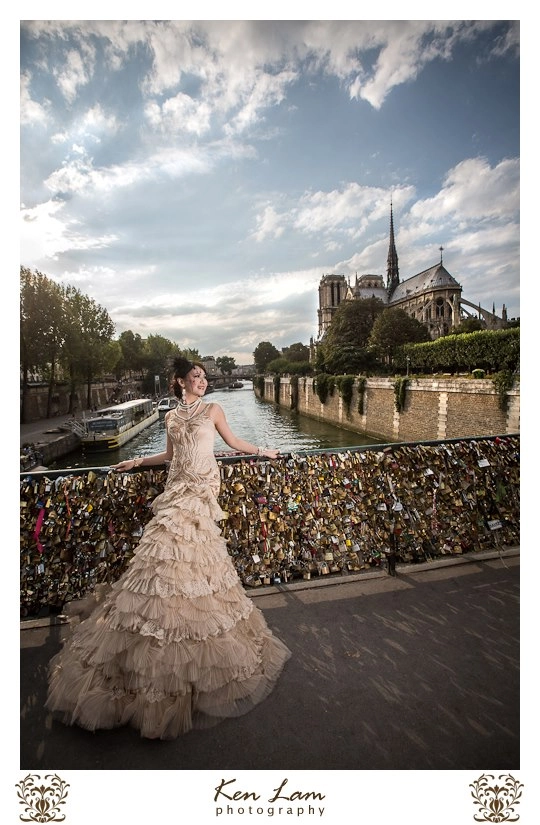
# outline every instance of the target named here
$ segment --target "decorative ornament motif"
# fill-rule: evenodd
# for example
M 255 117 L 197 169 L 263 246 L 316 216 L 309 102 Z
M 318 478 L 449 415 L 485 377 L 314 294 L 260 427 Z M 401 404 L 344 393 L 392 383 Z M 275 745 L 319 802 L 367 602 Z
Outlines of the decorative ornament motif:
M 503 823 L 518 822 L 519 814 L 515 813 L 514 807 L 518 804 L 522 794 L 521 790 L 524 786 L 510 774 L 500 774 L 495 782 L 495 775 L 483 774 L 475 782 L 469 785 L 474 802 L 479 808 L 478 813 L 474 815 L 474 820 L 478 822 Z
M 29 774 L 17 785 L 20 804 L 25 806 L 24 814 L 20 814 L 20 820 L 24 822 L 42 823 L 61 822 L 65 819 L 65 815 L 59 807 L 65 804 L 69 784 L 65 782 L 56 774 L 47 774 L 44 781 L 50 784 L 36 784 L 41 781 L 40 775 Z
M 178 417 L 184 420 L 188 420 L 192 418 L 198 410 L 202 402 L 202 398 L 199 397 L 194 401 L 189 404 L 182 402 L 176 406 L 175 411 Z

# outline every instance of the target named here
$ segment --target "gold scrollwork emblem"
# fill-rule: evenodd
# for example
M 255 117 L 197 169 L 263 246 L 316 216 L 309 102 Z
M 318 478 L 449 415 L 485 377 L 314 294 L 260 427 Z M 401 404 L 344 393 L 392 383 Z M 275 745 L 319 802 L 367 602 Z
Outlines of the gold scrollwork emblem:
M 524 786 L 509 774 L 502 774 L 498 776 L 483 773 L 475 782 L 469 785 L 475 805 L 480 806 L 478 811 L 473 818 L 478 822 L 503 823 L 517 822 L 520 816 L 515 811 L 515 806 L 518 805 L 522 794 L 521 790 Z
M 65 802 L 69 785 L 56 774 L 46 774 L 44 783 L 40 784 L 42 778 L 38 775 L 28 774 L 20 783 L 15 786 L 18 790 L 17 796 L 19 797 L 20 804 L 25 806 L 24 814 L 20 814 L 21 821 L 26 822 L 41 823 L 60 822 L 65 819 L 65 815 L 60 808 Z

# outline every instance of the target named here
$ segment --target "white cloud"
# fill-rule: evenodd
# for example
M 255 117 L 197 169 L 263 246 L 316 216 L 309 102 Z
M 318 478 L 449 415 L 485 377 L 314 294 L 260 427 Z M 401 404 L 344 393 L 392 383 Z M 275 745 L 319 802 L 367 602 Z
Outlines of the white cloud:
M 284 232 L 284 217 L 279 215 L 272 205 L 266 205 L 261 214 L 256 216 L 257 229 L 252 235 L 253 239 L 259 242 L 263 241 L 266 237 L 277 238 Z
M 355 182 L 342 184 L 340 190 L 305 192 L 296 203 L 279 212 L 271 205 L 266 205 L 262 213 L 256 217 L 257 229 L 253 236 L 258 242 L 268 237 L 278 238 L 284 231 L 286 226 L 307 235 L 328 236 L 325 245 L 327 249 L 337 248 L 339 235 L 349 239 L 360 238 L 366 229 L 376 220 L 388 218 L 391 194 L 395 205 L 399 207 L 413 197 L 414 191 L 413 187 L 398 187 L 390 193 L 387 189 L 362 185 Z
M 22 125 L 43 125 L 47 123 L 49 119 L 49 102 L 45 100 L 39 103 L 32 99 L 30 90 L 31 80 L 30 74 L 26 72 L 21 74 L 20 87 L 20 120 Z
M 54 260 L 62 253 L 68 251 L 102 248 L 111 244 L 116 240 L 116 236 L 112 234 L 107 236 L 91 236 L 74 220 L 63 214 L 65 206 L 64 202 L 51 200 L 34 207 L 28 208 L 22 207 L 20 214 L 21 222 L 20 230 L 21 256 L 22 264 L 31 268 L 48 259 Z
M 179 134 L 185 133 L 201 136 L 207 133 L 210 128 L 211 109 L 207 102 L 199 102 L 185 94 L 179 93 L 173 97 L 168 99 L 161 105 L 153 101 L 148 102 L 145 108 L 145 114 L 148 121 L 151 126 L 168 134 Z
M 80 88 L 88 83 L 92 77 L 95 57 L 95 50 L 87 41 L 83 41 L 79 50 L 72 49 L 68 51 L 64 65 L 60 68 L 53 69 L 53 74 L 56 78 L 58 86 L 68 103 L 71 103 L 75 98 Z
M 457 219 L 463 227 L 469 220 L 498 219 L 505 221 L 517 214 L 519 207 L 519 189 L 520 185 L 519 172 L 520 164 L 517 158 L 505 159 L 493 167 L 483 158 L 465 159 L 448 172 L 440 192 L 432 198 L 417 201 L 413 206 L 410 213 L 411 222 L 439 223 L 442 219 Z

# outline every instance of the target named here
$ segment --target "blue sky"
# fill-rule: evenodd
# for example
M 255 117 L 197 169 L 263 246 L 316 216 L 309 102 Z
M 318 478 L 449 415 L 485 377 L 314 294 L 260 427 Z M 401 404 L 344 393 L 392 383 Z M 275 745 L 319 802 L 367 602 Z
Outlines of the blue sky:
M 240 363 L 250 363 L 255 345 L 268 339 L 279 348 L 317 336 L 318 283 L 325 272 L 385 274 L 391 198 L 402 280 L 438 262 L 442 244 L 445 267 L 462 284 L 464 297 L 500 314 L 504 303 L 511 318 L 520 316 L 520 34 L 518 21 L 204 20 L 197 22 L 170 20 L 34 21 L 28 14 L 21 24 L 21 185 L 20 263 L 82 290 L 107 309 L 119 334 L 127 328 L 140 335 L 159 334 L 206 355 L 231 355 Z

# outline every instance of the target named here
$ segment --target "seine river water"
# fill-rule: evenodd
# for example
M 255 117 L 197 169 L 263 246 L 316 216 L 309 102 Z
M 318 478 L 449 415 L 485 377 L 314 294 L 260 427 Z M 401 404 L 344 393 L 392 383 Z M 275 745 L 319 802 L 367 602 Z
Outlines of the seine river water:
M 218 402 L 223 408 L 230 427 L 237 436 L 254 444 L 278 449 L 283 453 L 315 449 L 343 448 L 378 443 L 377 440 L 299 415 L 294 412 L 278 407 L 272 403 L 262 401 L 256 397 L 251 382 L 246 382 L 241 390 L 217 390 L 208 396 L 206 400 Z M 51 469 L 62 469 L 84 467 L 104 467 L 135 456 L 142 456 L 162 452 L 165 448 L 166 438 L 164 420 L 160 419 L 118 450 L 105 453 L 88 453 L 76 451 L 47 466 Z M 219 452 L 231 450 L 216 433 L 215 451 Z

